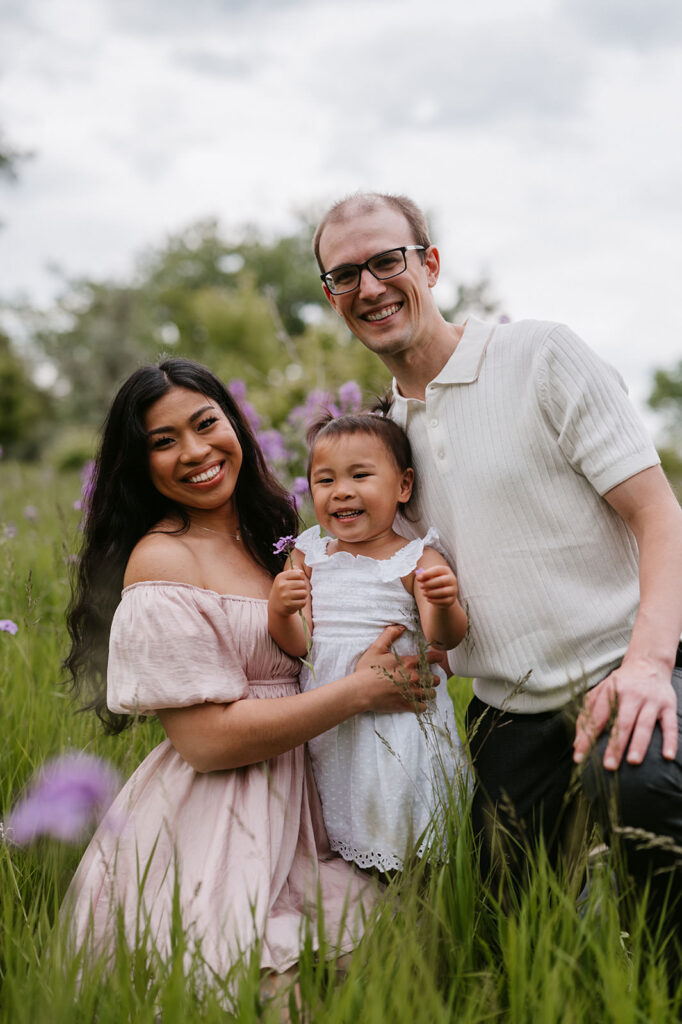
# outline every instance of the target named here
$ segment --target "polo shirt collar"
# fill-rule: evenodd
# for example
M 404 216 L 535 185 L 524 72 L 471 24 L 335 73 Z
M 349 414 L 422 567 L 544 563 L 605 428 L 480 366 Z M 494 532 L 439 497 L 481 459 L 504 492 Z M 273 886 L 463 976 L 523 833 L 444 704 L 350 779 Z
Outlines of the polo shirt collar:
M 448 361 L 440 372 L 431 383 L 436 384 L 466 384 L 475 382 L 479 376 L 487 346 L 497 325 L 484 322 L 470 315 L 466 322 L 464 331 L 456 348 Z
M 470 384 L 477 380 L 481 370 L 487 346 L 493 335 L 496 325 L 484 322 L 473 316 L 469 316 L 466 322 L 464 331 L 452 355 L 441 371 L 427 387 L 443 384 Z M 394 404 L 394 414 L 398 413 L 395 419 L 405 420 L 408 404 L 414 399 L 405 399 L 399 392 L 394 378 L 392 385 Z

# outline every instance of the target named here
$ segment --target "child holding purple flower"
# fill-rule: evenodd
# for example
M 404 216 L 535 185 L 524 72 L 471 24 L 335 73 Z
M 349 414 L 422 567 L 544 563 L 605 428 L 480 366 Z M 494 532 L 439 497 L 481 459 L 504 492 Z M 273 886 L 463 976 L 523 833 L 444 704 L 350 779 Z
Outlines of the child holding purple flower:
M 289 568 L 276 576 L 269 599 L 269 633 L 288 654 L 305 658 L 300 678 L 302 690 L 319 692 L 332 680 L 351 670 L 359 655 L 387 624 L 399 623 L 407 628 L 395 646 L 402 655 L 418 650 L 420 629 L 427 644 L 444 651 L 458 645 L 467 631 L 467 616 L 457 597 L 457 579 L 440 551 L 436 530 L 429 530 L 424 538 L 409 541 L 394 530 L 396 516 L 410 500 L 415 482 L 409 441 L 399 426 L 381 414 L 353 414 L 323 417 L 309 430 L 309 481 L 318 522 L 330 536 L 323 537 L 318 526 L 304 532 L 297 540 Z M 463 759 L 456 731 L 452 704 L 444 682 L 427 711 L 418 718 L 370 711 L 308 740 L 331 847 L 348 860 L 383 871 L 402 868 L 406 854 L 414 844 L 421 856 L 432 842 L 427 829 L 455 788 Z M 293 546 L 293 538 L 281 538 L 285 550 Z

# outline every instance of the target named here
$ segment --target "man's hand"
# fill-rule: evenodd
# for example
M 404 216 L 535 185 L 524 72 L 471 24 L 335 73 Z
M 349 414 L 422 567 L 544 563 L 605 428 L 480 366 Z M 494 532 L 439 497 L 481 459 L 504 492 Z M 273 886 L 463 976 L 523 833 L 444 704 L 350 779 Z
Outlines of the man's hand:
M 269 598 L 271 610 L 283 617 L 292 615 L 304 607 L 310 590 L 310 584 L 305 572 L 301 569 L 286 569 L 278 574 L 274 579 Z
M 662 755 L 670 761 L 676 756 L 678 742 L 677 697 L 670 681 L 669 669 L 662 667 L 657 669 L 648 663 L 624 663 L 586 694 L 583 707 L 577 721 L 574 745 L 574 761 L 579 763 L 613 718 L 603 762 L 605 769 L 614 770 L 618 769 L 627 746 L 627 763 L 636 765 L 642 763 L 648 749 L 656 722 L 660 722 L 662 733 Z
M 442 607 L 451 607 L 458 598 L 458 585 L 456 576 L 448 565 L 443 564 L 432 566 L 428 568 L 419 568 L 415 570 L 415 584 L 420 587 L 426 600 L 431 604 Z

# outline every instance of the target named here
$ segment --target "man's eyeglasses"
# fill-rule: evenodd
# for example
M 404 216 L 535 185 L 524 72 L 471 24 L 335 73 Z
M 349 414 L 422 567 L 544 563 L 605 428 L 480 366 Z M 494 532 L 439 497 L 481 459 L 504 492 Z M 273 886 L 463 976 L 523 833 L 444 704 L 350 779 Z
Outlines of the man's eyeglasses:
M 424 246 L 418 245 L 409 245 L 400 247 L 379 253 L 371 257 L 362 264 L 345 264 L 319 275 L 322 281 L 331 294 L 338 295 L 352 291 L 359 286 L 362 272 L 366 268 L 377 280 L 386 280 L 399 275 L 405 271 L 407 266 L 406 253 L 410 251 L 426 251 Z

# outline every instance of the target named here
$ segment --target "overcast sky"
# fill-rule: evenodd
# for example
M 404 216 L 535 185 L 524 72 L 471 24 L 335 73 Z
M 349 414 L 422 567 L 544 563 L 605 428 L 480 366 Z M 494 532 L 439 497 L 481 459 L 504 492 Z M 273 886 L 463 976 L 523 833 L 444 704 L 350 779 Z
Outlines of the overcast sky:
M 430 212 L 442 259 L 444 284 L 488 275 L 508 316 L 565 320 L 623 373 L 638 404 L 647 393 L 653 368 L 682 358 L 682 0 L 273 0 L 0 0 L 0 125 L 8 142 L 35 155 L 20 166 L 20 180 L 0 190 L 0 297 L 46 302 L 59 284 L 50 264 L 70 274 L 104 277 L 130 274 L 136 254 L 199 218 L 216 215 L 227 231 L 248 219 L 273 232 L 291 227 L 295 210 L 324 204 L 358 188 L 408 192 Z

